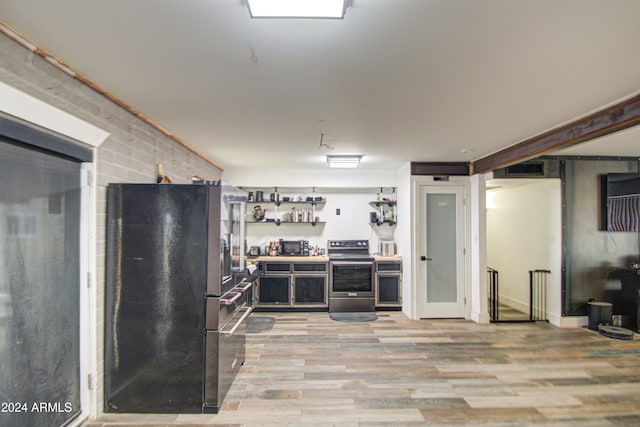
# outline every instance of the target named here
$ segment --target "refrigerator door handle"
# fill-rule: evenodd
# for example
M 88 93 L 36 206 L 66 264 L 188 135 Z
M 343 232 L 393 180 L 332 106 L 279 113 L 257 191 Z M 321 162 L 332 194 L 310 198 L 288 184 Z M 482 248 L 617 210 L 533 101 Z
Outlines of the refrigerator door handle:
M 237 292 L 233 297 L 226 299 L 228 298 L 222 298 L 220 299 L 220 303 L 224 305 L 230 305 L 232 304 L 242 296 L 242 292 Z M 233 292 L 227 292 L 230 293 L 235 293 Z
M 221 330 L 220 333 L 225 335 L 228 337 L 234 336 L 233 335 L 237 329 L 246 319 L 251 313 L 253 311 L 253 307 L 247 307 L 246 304 L 242 307 L 247 309 L 246 311 L 242 316 L 235 324 L 231 329 L 225 330 Z
M 246 286 L 242 287 L 239 288 L 240 292 L 244 293 L 245 292 L 253 286 L 253 282 L 248 282 L 242 281 L 239 286 L 241 285 L 245 285 Z
M 246 243 L 246 207 L 245 203 L 239 203 L 240 227 L 240 269 L 242 272 L 245 268 L 246 259 L 245 261 Z

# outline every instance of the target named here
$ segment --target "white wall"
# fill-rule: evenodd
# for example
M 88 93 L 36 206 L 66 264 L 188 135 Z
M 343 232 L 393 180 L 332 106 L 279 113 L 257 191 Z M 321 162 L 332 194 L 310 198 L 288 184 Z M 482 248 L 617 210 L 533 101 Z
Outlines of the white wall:
M 373 254 L 378 250 L 377 243 L 380 238 L 395 237 L 397 254 L 403 256 L 403 280 L 402 289 L 404 314 L 411 318 L 413 310 L 413 239 L 412 222 L 413 202 L 411 198 L 412 190 L 412 181 L 410 163 L 406 163 L 393 174 L 388 171 L 354 170 L 299 171 L 263 170 L 248 171 L 244 170 L 225 170 L 222 177 L 226 182 L 249 189 L 257 187 L 278 186 L 279 193 L 284 194 L 293 189 L 317 187 L 317 194 L 327 197 L 327 202 L 317 213 L 321 221 L 326 221 L 325 225 L 316 227 L 290 224 L 277 225 L 247 224 L 248 245 L 256 245 L 263 246 L 265 242 L 282 237 L 293 239 L 309 239 L 310 243 L 324 248 L 328 239 L 353 239 L 364 238 L 370 240 L 370 249 Z M 386 190 L 396 186 L 397 214 L 397 225 L 393 227 L 386 225 L 372 227 L 369 223 L 369 212 L 374 209 L 368 204 L 375 199 L 376 193 L 381 185 Z M 336 215 L 336 208 L 341 208 L 341 216 Z M 265 192 L 265 199 L 269 199 L 269 193 Z M 273 206 L 266 203 L 267 210 Z
M 561 184 L 559 179 L 500 179 L 491 181 L 487 186 L 491 190 L 487 192 L 487 265 L 499 271 L 500 277 L 500 302 L 528 313 L 529 301 L 529 280 L 528 271 L 535 269 L 549 269 L 551 273 L 549 280 L 549 290 L 547 307 L 550 323 L 560 325 L 561 309 Z
M 291 165 L 283 165 L 281 169 L 225 169 L 222 176 L 223 180 L 235 186 L 245 186 L 249 187 L 256 186 L 325 187 L 393 187 L 397 186 L 396 172 L 391 170 L 351 169 L 329 169 L 328 164 L 325 169 L 317 170 L 292 169 Z
M 471 238 L 469 254 L 471 265 L 470 277 L 471 285 L 471 297 L 470 318 L 479 323 L 487 323 L 491 320 L 488 312 L 487 291 L 487 274 L 485 273 L 487 264 L 487 233 L 486 210 L 486 176 L 482 174 L 471 175 L 470 207 L 471 215 L 470 221 L 471 227 Z
M 371 253 L 377 253 L 379 240 L 393 238 L 395 234 L 396 226 L 383 225 L 377 226 L 369 224 L 369 212 L 377 210 L 368 203 L 376 200 L 380 187 L 384 189 L 383 196 L 401 201 L 391 191 L 397 184 L 396 172 L 361 169 L 329 169 L 327 164 L 326 170 L 265 169 L 255 170 L 225 170 L 222 176 L 223 180 L 235 186 L 242 187 L 249 191 L 257 189 L 264 191 L 265 200 L 269 200 L 269 195 L 277 187 L 280 195 L 311 195 L 311 191 L 316 188 L 315 195 L 326 197 L 326 203 L 316 207 L 316 214 L 324 224 L 315 226 L 296 224 L 247 224 L 247 245 L 263 247 L 268 241 L 282 238 L 294 240 L 299 239 L 309 240 L 311 245 L 326 248 L 327 239 L 369 239 Z M 264 203 L 259 205 L 268 210 L 267 218 L 273 218 L 274 204 Z M 279 215 L 289 209 L 292 205 L 281 205 L 278 209 Z M 310 205 L 300 205 L 296 208 L 310 208 Z
M 392 239 L 396 227 L 385 224 L 379 226 L 369 224 L 369 212 L 376 211 L 369 203 L 376 200 L 379 187 L 357 187 L 346 189 L 331 188 L 321 187 L 314 195 L 326 197 L 326 203 L 317 205 L 315 213 L 322 223 L 315 226 L 302 223 L 283 223 L 278 226 L 273 223 L 251 222 L 251 211 L 253 206 L 257 204 L 267 209 L 266 218 L 274 218 L 274 203 L 249 203 L 249 219 L 247 223 L 247 245 L 252 246 L 256 245 L 262 247 L 271 240 L 277 240 L 281 238 L 293 240 L 302 239 L 309 240 L 310 245 L 325 248 L 328 239 L 366 239 L 370 241 L 370 253 L 378 252 L 378 243 L 380 239 Z M 311 195 L 311 187 L 303 188 L 278 186 L 279 195 Z M 294 205 L 297 210 L 304 209 L 311 209 L 311 205 L 301 205 L 281 204 L 278 208 L 278 218 L 282 218 L 282 213 L 288 211 Z M 390 187 L 385 187 L 384 196 L 395 200 L 396 195 L 392 193 Z M 265 192 L 265 199 L 268 200 L 273 188 Z M 254 187 L 242 187 L 250 191 Z
M 411 179 L 411 170 L 410 163 L 407 163 L 397 171 L 398 216 L 398 223 L 396 227 L 396 234 L 395 238 L 397 247 L 397 253 L 403 257 L 403 284 L 402 288 L 403 300 L 403 312 L 407 317 L 412 318 L 414 302 L 413 293 L 413 284 L 414 276 L 412 271 L 414 255 L 412 250 L 413 246 L 412 217 L 413 207 Z

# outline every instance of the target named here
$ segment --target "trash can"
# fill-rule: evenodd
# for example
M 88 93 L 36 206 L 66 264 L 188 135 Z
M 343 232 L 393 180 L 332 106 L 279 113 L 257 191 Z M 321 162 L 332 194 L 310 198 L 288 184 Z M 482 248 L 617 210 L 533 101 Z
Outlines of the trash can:
M 588 301 L 588 328 L 591 330 L 598 330 L 598 325 L 611 325 L 612 321 L 612 304 L 607 302 Z

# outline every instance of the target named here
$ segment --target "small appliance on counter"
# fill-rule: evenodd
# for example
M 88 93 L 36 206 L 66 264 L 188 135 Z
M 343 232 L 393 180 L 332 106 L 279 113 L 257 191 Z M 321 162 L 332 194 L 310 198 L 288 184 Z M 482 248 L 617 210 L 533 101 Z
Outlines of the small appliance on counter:
M 379 254 L 384 257 L 391 257 L 395 255 L 395 242 L 392 240 L 380 240 L 379 245 Z
M 279 254 L 285 256 L 309 256 L 309 240 L 286 240 L 280 239 L 279 244 Z
M 251 246 L 249 249 L 249 256 L 253 257 L 257 257 L 260 256 L 261 252 L 260 247 L 258 246 Z

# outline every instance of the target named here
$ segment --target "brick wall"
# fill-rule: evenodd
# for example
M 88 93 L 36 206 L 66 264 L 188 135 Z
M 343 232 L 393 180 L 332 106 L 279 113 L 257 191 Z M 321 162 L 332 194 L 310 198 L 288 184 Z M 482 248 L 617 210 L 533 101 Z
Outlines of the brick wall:
M 105 247 L 106 187 L 111 182 L 154 183 L 156 178 L 156 164 L 163 164 L 164 172 L 176 183 L 189 183 L 193 174 L 209 179 L 220 179 L 221 171 L 213 165 L 134 116 L 82 83 L 63 72 L 0 32 L 0 81 L 109 132 L 111 136 L 96 150 L 97 214 L 95 219 L 96 227 L 96 296 L 98 325 L 92 325 L 96 333 L 98 362 L 97 371 L 97 411 L 102 412 L 102 392 L 104 324 Z

